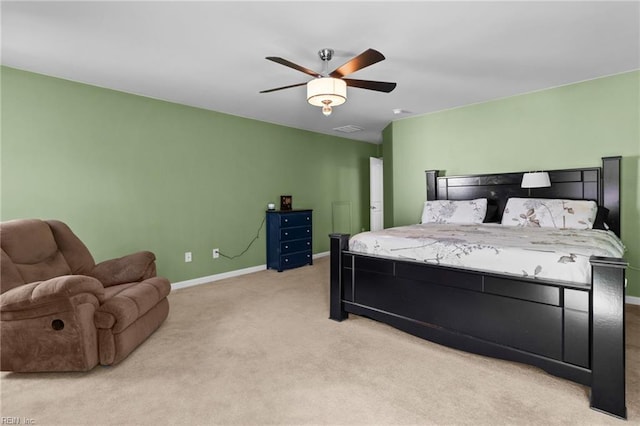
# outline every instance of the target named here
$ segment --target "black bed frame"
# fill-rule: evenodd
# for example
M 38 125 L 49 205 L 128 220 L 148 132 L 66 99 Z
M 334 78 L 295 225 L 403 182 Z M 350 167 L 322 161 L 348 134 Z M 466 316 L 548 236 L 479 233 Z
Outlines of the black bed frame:
M 474 353 L 536 366 L 552 374 L 591 387 L 590 405 L 594 409 L 626 420 L 624 298 L 626 262 L 621 258 L 591 257 L 592 285 L 493 273 L 357 253 L 348 250 L 349 234 L 330 234 L 330 320 L 343 321 L 351 313 L 372 318 L 414 335 L 440 344 Z M 508 197 L 583 199 L 594 200 L 609 210 L 608 223 L 611 230 L 620 235 L 620 157 L 602 158 L 602 167 L 549 171 L 552 187 L 527 190 L 520 187 L 523 173 L 488 174 L 463 176 L 439 176 L 437 171 L 426 171 L 427 200 L 488 198 L 491 203 L 497 203 L 500 215 Z

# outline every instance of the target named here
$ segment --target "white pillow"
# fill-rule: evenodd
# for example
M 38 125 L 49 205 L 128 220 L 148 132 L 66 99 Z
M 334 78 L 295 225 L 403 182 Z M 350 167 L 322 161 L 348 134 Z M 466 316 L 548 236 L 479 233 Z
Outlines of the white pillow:
M 520 198 L 510 198 L 506 204 L 501 223 L 506 226 L 522 226 L 545 227 L 580 229 L 592 229 L 597 213 L 597 205 L 594 201 L 578 200 L 548 199 Z
M 487 205 L 487 198 L 460 201 L 446 200 L 440 200 L 426 201 L 424 204 L 421 223 L 466 224 L 473 224 L 482 223 L 486 215 Z

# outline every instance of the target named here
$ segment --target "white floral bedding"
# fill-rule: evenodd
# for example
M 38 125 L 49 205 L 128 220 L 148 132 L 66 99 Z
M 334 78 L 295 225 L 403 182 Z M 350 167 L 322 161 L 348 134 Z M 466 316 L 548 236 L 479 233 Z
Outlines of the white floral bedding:
M 422 261 L 428 263 L 438 264 L 531 277 L 591 284 L 590 256 L 623 257 L 624 246 L 617 236 L 610 231 L 589 229 L 583 230 L 528 227 L 509 227 L 496 224 L 444 224 L 430 223 L 385 229 L 381 231 L 360 233 L 350 238 L 349 251 Z

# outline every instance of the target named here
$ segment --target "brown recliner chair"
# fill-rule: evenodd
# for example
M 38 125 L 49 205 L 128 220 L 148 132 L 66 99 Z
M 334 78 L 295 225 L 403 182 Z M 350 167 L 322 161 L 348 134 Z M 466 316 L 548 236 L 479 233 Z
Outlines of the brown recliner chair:
M 111 365 L 120 362 L 158 328 L 168 315 L 169 307 L 167 296 L 171 290 L 168 279 L 156 276 L 154 253 L 144 251 L 96 264 L 88 249 L 63 222 L 51 220 L 24 219 L 0 223 L 1 264 L 0 299 L 0 370 L 5 371 L 25 372 L 44 371 L 88 371 L 98 364 Z

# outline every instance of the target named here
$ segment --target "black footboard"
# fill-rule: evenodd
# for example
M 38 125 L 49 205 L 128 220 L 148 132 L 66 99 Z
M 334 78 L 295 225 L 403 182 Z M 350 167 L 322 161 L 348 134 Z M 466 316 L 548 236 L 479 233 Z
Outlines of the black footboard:
M 349 313 L 370 317 L 422 338 L 451 347 L 483 355 L 520 362 L 540 367 L 550 373 L 591 387 L 591 406 L 595 409 L 626 419 L 625 395 L 624 318 L 624 272 L 626 264 L 622 259 L 592 258 L 593 282 L 592 286 L 522 278 L 353 253 L 348 251 L 348 234 L 331 234 L 330 318 L 339 321 L 346 319 Z

